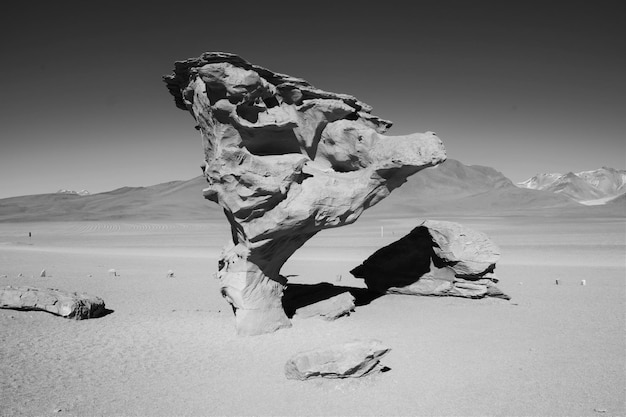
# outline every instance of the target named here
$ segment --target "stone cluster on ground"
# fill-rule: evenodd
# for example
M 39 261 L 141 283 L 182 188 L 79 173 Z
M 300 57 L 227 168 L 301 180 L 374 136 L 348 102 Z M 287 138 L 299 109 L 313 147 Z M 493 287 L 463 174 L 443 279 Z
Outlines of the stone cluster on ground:
M 367 209 L 380 201 L 412 175 L 425 168 L 437 165 L 446 159 L 445 149 L 437 136 L 431 132 L 392 137 L 383 135 L 392 123 L 371 114 L 372 107 L 351 96 L 317 89 L 304 80 L 253 65 L 236 55 L 219 52 L 207 52 L 198 57 L 175 63 L 174 73 L 163 78 L 178 108 L 190 112 L 201 135 L 204 151 L 203 171 L 209 185 L 203 191 L 204 197 L 222 206 L 232 231 L 232 241 L 225 248 L 220 258 L 218 275 L 222 284 L 221 293 L 234 308 L 238 334 L 249 335 L 267 333 L 291 325 L 280 301 L 287 281 L 280 273 L 280 269 L 290 256 L 308 240 L 321 230 L 353 223 Z
M 0 308 L 4 309 L 25 310 L 45 311 L 63 317 L 79 320 L 100 317 L 106 313 L 105 302 L 99 297 L 83 293 L 71 292 L 67 292 L 56 289 L 43 289 L 25 286 L 21 287 L 16 287 L 8 286 L 0 289 Z
M 498 279 L 494 272 L 496 264 L 500 257 L 500 250 L 490 238 L 483 233 L 454 222 L 426 220 L 407 235 L 395 242 L 377 251 L 350 272 L 356 277 L 364 279 L 367 286 L 374 291 L 401 294 L 436 296 L 454 296 L 472 298 L 495 297 L 509 299 L 496 285 Z
M 328 346 L 299 353 L 290 358 L 285 365 L 285 374 L 288 379 L 305 380 L 316 378 L 356 378 L 377 373 L 384 369 L 379 360 L 391 350 L 376 339 L 366 341 L 356 341 Z

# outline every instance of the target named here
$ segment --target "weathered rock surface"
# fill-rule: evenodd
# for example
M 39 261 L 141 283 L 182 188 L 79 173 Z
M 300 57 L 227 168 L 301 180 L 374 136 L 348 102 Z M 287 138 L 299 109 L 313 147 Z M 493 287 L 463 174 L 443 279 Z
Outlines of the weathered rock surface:
M 72 293 L 54 289 L 42 289 L 31 287 L 13 287 L 10 286 L 0 289 L 0 308 L 6 309 L 25 310 L 33 310 L 44 311 L 67 318 L 72 318 L 78 320 L 101 317 L 106 311 L 104 302 L 100 297 L 82 293 Z
M 291 325 L 282 308 L 280 300 L 287 280 L 279 274 L 281 267 L 293 253 L 320 230 L 354 223 L 363 211 L 377 203 L 405 181 L 408 176 L 446 160 L 445 150 L 439 138 L 432 132 L 393 137 L 382 135 L 392 124 L 371 114 L 371 107 L 352 96 L 319 90 L 301 79 L 274 72 L 252 64 L 233 54 L 212 52 L 175 64 L 174 73 L 163 78 L 178 107 L 191 113 L 201 134 L 204 150 L 204 173 L 209 185 L 203 191 L 204 197 L 222 206 L 232 231 L 232 241 L 224 250 L 220 258 L 218 275 L 222 283 L 222 294 L 234 308 L 238 334 L 261 334 Z
M 375 339 L 368 341 L 356 341 L 298 353 L 288 360 L 285 366 L 285 374 L 288 379 L 306 380 L 313 378 L 354 378 L 375 373 L 383 368 L 379 360 L 391 350 Z
M 331 321 L 343 316 L 349 315 L 355 308 L 355 297 L 349 292 L 344 292 L 335 296 L 297 309 L 294 317 L 301 318 L 309 318 L 318 316 L 326 320 Z
M 427 228 L 435 244 L 433 248 L 435 254 L 441 259 L 455 272 L 456 276 L 479 277 L 492 271 L 500 257 L 500 250 L 490 238 L 483 233 L 454 222 L 427 220 L 420 225 Z
M 453 222 L 427 220 L 399 240 L 377 251 L 351 272 L 355 277 L 364 279 L 368 288 L 381 292 L 416 295 L 441 296 L 454 296 L 470 298 L 482 298 L 486 296 L 510 299 L 496 285 L 498 280 L 494 272 L 496 263 L 500 256 L 500 250 L 485 234 Z

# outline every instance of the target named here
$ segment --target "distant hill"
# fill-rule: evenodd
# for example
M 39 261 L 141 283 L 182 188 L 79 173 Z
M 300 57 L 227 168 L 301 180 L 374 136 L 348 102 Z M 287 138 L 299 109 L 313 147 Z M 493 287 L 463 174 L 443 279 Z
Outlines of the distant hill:
M 554 173 L 550 174 L 539 174 L 525 181 L 517 184 L 519 187 L 537 190 L 542 190 L 564 195 L 575 201 L 588 205 L 600 205 L 622 194 L 626 193 L 626 170 L 618 170 L 611 168 L 604 167 L 599 169 L 590 171 L 585 171 L 577 173 L 572 172 L 565 174 Z
M 75 194 L 43 194 L 0 199 L 0 221 L 15 221 L 118 220 L 122 219 L 143 220 L 205 220 L 223 212 L 219 206 L 203 198 L 202 189 L 207 186 L 204 177 L 197 177 L 186 181 L 176 181 L 145 187 L 125 187 L 107 192 L 82 196 Z
M 626 193 L 625 193 L 618 196 L 608 200 L 605 204 L 609 206 L 614 205 L 621 205 L 622 207 L 626 207 Z
M 581 213 L 624 215 L 625 200 L 621 197 L 601 207 L 586 207 L 559 193 L 518 187 L 501 173 L 490 167 L 465 165 L 458 161 L 450 159 L 436 167 L 428 168 L 408 178 L 407 182 L 377 205 L 365 211 L 364 215 L 371 218 L 446 215 L 522 215 L 536 213 L 555 215 L 572 212 Z M 125 187 L 102 193 L 82 196 L 75 194 L 43 194 L 0 199 L 0 221 L 8 222 L 23 221 L 89 221 L 112 220 L 153 221 L 205 221 L 211 219 L 223 219 L 222 209 L 216 204 L 203 198 L 202 190 L 207 184 L 202 176 L 185 181 L 176 181 L 145 187 Z

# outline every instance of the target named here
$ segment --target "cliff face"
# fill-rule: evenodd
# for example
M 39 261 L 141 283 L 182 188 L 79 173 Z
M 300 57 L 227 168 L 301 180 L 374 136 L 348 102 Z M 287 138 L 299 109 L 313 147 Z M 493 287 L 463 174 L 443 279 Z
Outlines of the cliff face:
M 232 231 L 232 241 L 224 250 L 219 265 L 219 276 L 222 281 L 222 293 L 235 310 L 239 334 L 264 334 L 290 324 L 280 304 L 286 279 L 280 275 L 280 268 L 295 251 L 320 230 L 352 223 L 367 209 L 381 200 L 419 170 L 442 163 L 446 157 L 443 144 L 433 132 L 394 137 L 382 135 L 392 124 L 373 115 L 370 106 L 349 95 L 332 93 L 317 89 L 304 80 L 271 71 L 249 63 L 236 55 L 213 52 L 175 64 L 174 74 L 163 77 L 178 107 L 191 113 L 202 136 L 205 163 L 204 173 L 209 185 L 203 192 L 205 197 L 223 207 Z

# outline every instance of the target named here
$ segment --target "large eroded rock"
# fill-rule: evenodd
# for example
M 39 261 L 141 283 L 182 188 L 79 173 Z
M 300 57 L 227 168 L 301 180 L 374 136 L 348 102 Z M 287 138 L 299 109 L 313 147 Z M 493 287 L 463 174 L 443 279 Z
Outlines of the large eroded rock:
M 371 107 L 352 96 L 319 90 L 303 80 L 253 65 L 236 55 L 218 52 L 207 52 L 198 57 L 175 63 L 174 73 L 163 78 L 178 107 L 191 113 L 201 134 L 204 150 L 204 173 L 209 185 L 203 192 L 205 197 L 221 205 L 232 229 L 232 242 L 226 246 L 221 256 L 218 274 L 222 284 L 222 294 L 235 309 L 238 334 L 261 334 L 291 325 L 280 304 L 286 280 L 280 273 L 281 267 L 296 250 L 322 229 L 353 223 L 365 209 L 377 203 L 405 181 L 407 176 L 446 160 L 445 150 L 439 138 L 432 132 L 393 137 L 382 135 L 392 124 L 371 114 Z
M 380 292 L 416 295 L 453 296 L 472 298 L 482 298 L 486 296 L 509 299 L 496 285 L 498 280 L 494 272 L 497 262 L 500 257 L 500 250 L 490 238 L 483 233 L 454 222 L 426 220 L 407 235 L 389 245 L 378 250 L 362 263 L 350 272 L 356 277 L 364 279 L 368 288 Z
M 104 301 L 99 297 L 83 293 L 67 292 L 56 289 L 43 289 L 31 287 L 16 287 L 8 286 L 0 289 L 0 308 L 7 309 L 44 311 L 67 318 L 72 318 L 78 320 L 100 317 L 105 314 L 106 310 Z

